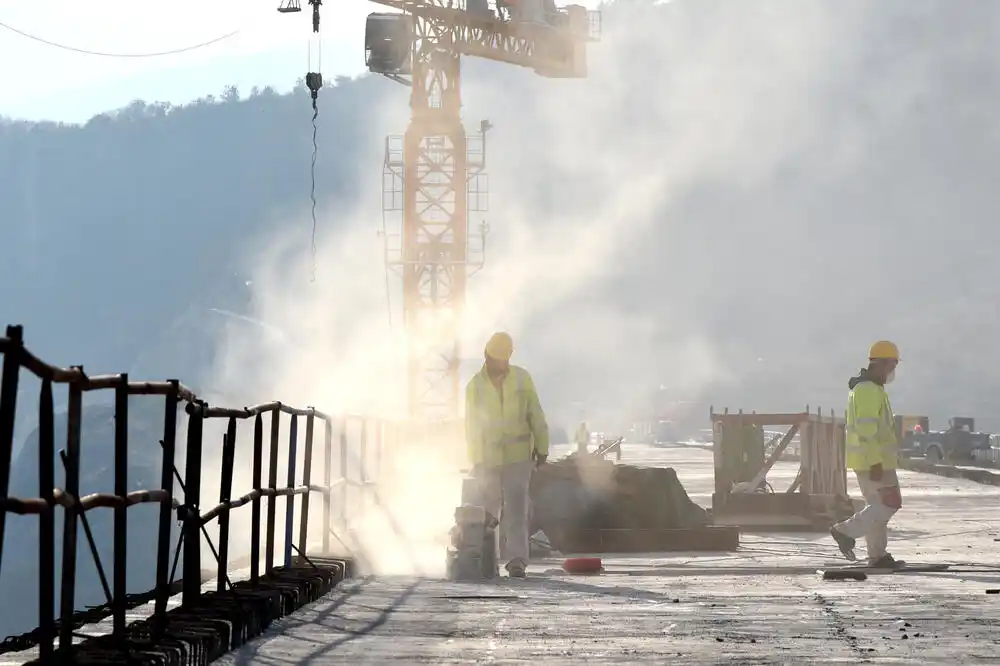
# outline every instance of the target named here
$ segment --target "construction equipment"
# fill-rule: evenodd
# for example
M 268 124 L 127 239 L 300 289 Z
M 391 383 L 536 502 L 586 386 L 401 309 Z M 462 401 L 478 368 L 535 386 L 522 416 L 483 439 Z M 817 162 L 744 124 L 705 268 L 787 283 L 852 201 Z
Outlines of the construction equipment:
M 468 137 L 461 119 L 461 56 L 473 56 L 534 69 L 541 76 L 553 78 L 581 78 L 586 76 L 586 43 L 599 39 L 600 14 L 573 4 L 561 10 L 540 0 L 521 0 L 517 3 L 491 0 L 373 0 L 400 13 L 372 13 L 366 21 L 365 60 L 370 71 L 411 87 L 411 121 L 404 136 L 386 138 L 383 183 L 383 213 L 402 213 L 398 246 L 391 244 L 396 235 L 384 231 L 386 262 L 402 276 L 404 321 L 408 336 L 408 408 L 411 418 L 446 421 L 456 419 L 460 412 L 460 329 L 469 270 L 481 266 L 488 226 L 481 224 L 479 259 L 470 255 L 469 213 L 486 212 L 488 195 L 485 169 L 485 136 L 491 127 L 489 121 L 481 121 L 479 136 Z
M 854 513 L 856 507 L 847 494 L 846 478 L 844 422 L 831 412 L 826 417 L 819 411 L 811 413 L 807 405 L 805 412 L 793 414 L 730 413 L 728 409 L 720 414 L 710 408 L 710 418 L 713 424 L 715 461 L 715 491 L 712 499 L 714 524 L 774 529 L 825 531 L 832 524 Z M 785 491 L 775 490 L 767 481 L 767 475 L 796 436 L 800 439 L 800 468 L 795 480 Z M 764 440 L 764 428 L 787 426 L 787 430 L 770 447 Z
M 480 506 L 464 504 L 455 510 L 455 524 L 450 533 L 451 544 L 446 553 L 446 573 L 448 580 L 480 580 L 498 577 L 498 563 L 496 559 L 496 531 L 498 524 L 497 519 Z
M 591 453 L 594 457 L 603 458 L 613 451 L 616 455 L 616 460 L 620 461 L 621 457 L 621 445 L 624 441 L 624 437 L 620 435 L 617 439 L 611 440 L 606 440 L 599 445 L 598 449 Z

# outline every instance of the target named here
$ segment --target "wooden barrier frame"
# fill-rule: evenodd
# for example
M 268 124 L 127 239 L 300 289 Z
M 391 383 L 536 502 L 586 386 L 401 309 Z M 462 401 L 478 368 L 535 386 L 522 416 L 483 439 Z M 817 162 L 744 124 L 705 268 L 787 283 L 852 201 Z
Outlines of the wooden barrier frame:
M 847 493 L 845 447 L 845 423 L 831 411 L 826 417 L 819 408 L 814 414 L 808 406 L 802 413 L 731 413 L 727 408 L 721 415 L 710 408 L 710 416 L 713 427 L 713 450 L 715 461 L 715 491 L 713 495 L 713 518 L 716 525 L 734 524 L 743 527 L 765 527 L 773 529 L 823 529 L 852 512 L 853 506 Z M 766 476 L 797 433 L 800 440 L 800 469 L 793 483 L 783 491 L 765 492 Z M 767 427 L 787 426 L 788 430 L 768 455 L 765 446 L 749 450 L 746 444 L 746 432 Z M 734 491 L 738 483 L 744 487 Z

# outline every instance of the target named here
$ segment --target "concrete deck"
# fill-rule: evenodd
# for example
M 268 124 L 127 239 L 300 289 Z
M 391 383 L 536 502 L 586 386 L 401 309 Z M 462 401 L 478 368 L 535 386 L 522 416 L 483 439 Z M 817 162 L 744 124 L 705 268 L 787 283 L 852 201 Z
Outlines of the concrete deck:
M 393 578 L 352 581 L 327 598 L 276 624 L 266 635 L 216 663 L 225 664 L 296 665 L 410 663 L 505 663 L 606 664 L 627 662 L 689 664 L 799 664 L 814 663 L 949 664 L 1000 663 L 1000 596 L 984 592 L 1000 586 L 1000 488 L 902 471 L 904 506 L 893 523 L 890 550 L 907 561 L 955 563 L 954 572 L 873 576 L 864 582 L 823 582 L 814 569 L 843 562 L 828 536 L 812 534 L 746 534 L 738 554 L 605 557 L 606 574 L 594 577 L 572 577 L 559 572 L 557 560 L 532 563 L 527 580 L 465 585 L 442 581 Z M 625 446 L 622 461 L 674 466 L 694 500 L 706 505 L 712 489 L 711 454 L 700 450 Z M 792 481 L 797 464 L 779 463 L 768 478 L 778 493 Z

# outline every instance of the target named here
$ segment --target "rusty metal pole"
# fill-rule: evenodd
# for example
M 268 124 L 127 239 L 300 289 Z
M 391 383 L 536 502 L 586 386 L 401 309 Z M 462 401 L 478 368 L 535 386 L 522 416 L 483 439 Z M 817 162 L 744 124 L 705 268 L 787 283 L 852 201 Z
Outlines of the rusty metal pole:
M 114 546 L 113 559 L 113 641 L 120 645 L 125 641 L 126 621 L 127 570 L 127 507 L 122 504 L 114 508 L 113 542 Z M 122 373 L 115 388 L 114 456 L 114 494 L 123 499 L 128 493 L 128 426 L 129 397 L 127 373 Z
M 308 489 L 311 485 L 312 478 L 311 474 L 314 446 L 314 428 L 315 414 L 312 410 L 306 417 L 305 448 L 303 459 L 303 485 Z M 309 517 L 311 491 L 307 490 L 303 497 L 299 527 L 298 548 L 300 556 L 305 556 L 307 549 L 308 523 Z
M 55 633 L 55 528 L 54 479 L 55 453 L 54 412 L 52 382 L 43 378 L 39 401 L 39 448 L 38 457 L 40 497 L 48 504 L 40 516 L 39 549 L 39 601 L 38 605 L 40 638 L 39 645 L 39 661 L 46 664 L 53 657 Z
M 229 417 L 226 434 L 224 435 L 223 444 L 222 473 L 220 487 L 220 503 L 229 502 L 231 498 L 235 457 L 235 446 L 237 430 L 237 425 L 235 417 Z M 219 556 L 217 582 L 217 591 L 221 592 L 225 590 L 228 576 L 228 558 L 231 512 L 227 510 L 219 515 Z
M 69 385 L 69 399 L 67 415 L 66 466 L 65 473 L 65 490 L 75 504 L 65 512 L 63 530 L 59 646 L 60 652 L 66 654 L 72 649 L 74 629 L 72 619 L 75 608 L 75 601 L 78 513 L 80 509 L 78 502 L 79 494 L 79 470 L 82 412 L 82 390 L 78 382 Z
M 19 326 L 7 326 L 6 336 L 9 342 L 8 348 L 4 353 L 2 371 L 0 375 L 0 499 L 6 499 L 8 496 L 12 454 L 21 354 L 23 347 L 23 329 Z M 6 511 L 0 511 L 0 571 L 2 571 L 2 559 L 6 520 Z
M 161 502 L 158 521 L 157 566 L 156 573 L 156 592 L 154 610 L 154 626 L 156 634 L 161 634 L 165 628 L 167 605 L 170 595 L 170 566 L 173 488 L 174 479 L 177 420 L 177 410 L 179 398 L 179 380 L 169 380 L 170 386 L 164 400 L 164 435 L 162 443 L 161 489 L 169 493 L 168 501 Z
M 261 501 L 259 494 L 252 500 L 251 537 L 251 572 L 250 579 L 252 583 L 257 583 L 259 576 Z M 253 488 L 259 493 L 261 489 L 263 456 L 263 429 L 262 416 L 259 412 L 255 417 L 254 426 L 254 442 L 252 472 L 252 480 Z
M 185 501 L 183 569 L 182 606 L 191 607 L 197 603 L 200 596 L 201 584 L 201 535 L 200 500 L 204 415 L 204 405 L 200 403 L 189 405 L 189 416 L 185 473 Z
M 290 568 L 292 561 L 292 550 L 294 534 L 293 526 L 294 520 L 294 494 L 288 494 L 286 498 L 284 554 L 283 562 L 284 568 Z M 298 416 L 293 414 L 290 421 L 289 430 L 289 448 L 287 466 L 287 488 L 295 488 L 295 477 L 297 438 L 298 434 L 297 430 Z

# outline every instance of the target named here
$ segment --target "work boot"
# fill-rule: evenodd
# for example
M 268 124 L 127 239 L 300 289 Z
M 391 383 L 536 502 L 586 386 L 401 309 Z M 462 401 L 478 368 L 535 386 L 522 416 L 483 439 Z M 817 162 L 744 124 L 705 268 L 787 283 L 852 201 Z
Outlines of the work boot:
M 869 566 L 873 568 L 886 569 L 898 569 L 904 567 L 906 563 L 900 560 L 895 560 L 892 555 L 887 553 L 881 557 L 869 562 Z
M 848 561 L 858 561 L 854 549 L 857 540 L 838 531 L 835 527 L 831 527 L 830 532 L 831 535 L 837 544 L 841 552 Z
M 526 578 L 526 566 L 520 559 L 516 559 L 507 563 L 506 568 L 510 578 Z

